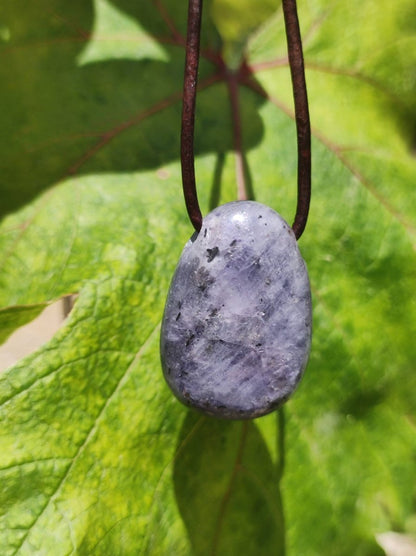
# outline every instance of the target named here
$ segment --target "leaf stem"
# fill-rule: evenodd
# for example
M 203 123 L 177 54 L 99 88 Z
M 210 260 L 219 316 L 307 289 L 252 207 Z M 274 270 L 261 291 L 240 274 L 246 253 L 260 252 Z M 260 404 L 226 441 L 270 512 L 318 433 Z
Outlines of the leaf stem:
M 233 126 L 235 163 L 237 187 L 237 196 L 238 200 L 248 200 L 244 162 L 244 159 L 242 143 L 242 134 L 239 101 L 239 93 L 238 89 L 239 85 L 238 76 L 235 72 L 229 70 L 227 76 L 227 84 L 229 93 Z
M 292 227 L 297 239 L 302 235 L 307 221 L 309 211 L 311 192 L 311 136 L 309 112 L 301 38 L 297 11 L 296 0 L 282 0 L 282 4 L 285 22 L 288 50 L 288 54 L 293 88 L 297 136 L 298 158 L 298 195 L 296 213 Z

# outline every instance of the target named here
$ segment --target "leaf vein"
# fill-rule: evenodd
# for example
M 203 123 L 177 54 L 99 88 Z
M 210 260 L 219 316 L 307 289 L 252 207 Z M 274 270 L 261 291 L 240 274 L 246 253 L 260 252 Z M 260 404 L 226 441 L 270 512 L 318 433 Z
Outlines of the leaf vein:
M 73 468 L 79 459 L 97 430 L 100 421 L 102 417 L 111 403 L 114 397 L 120 389 L 123 386 L 135 364 L 139 361 L 143 353 L 161 326 L 159 321 L 155 327 L 144 342 L 133 360 L 122 375 L 112 392 L 100 410 L 91 427 L 82 444 L 78 447 L 77 451 L 73 457 L 72 462 L 63 475 L 54 492 L 49 498 L 32 524 L 13 553 L 15 555 L 24 544 L 30 532 L 36 525 L 49 506 L 56 497 L 61 488 L 67 479 Z
M 377 190 L 371 180 L 365 177 L 346 157 L 343 153 L 343 148 L 331 140 L 316 128 L 312 127 L 311 131 L 313 136 L 317 139 L 330 151 L 336 156 L 341 163 L 367 190 L 399 223 L 409 233 L 415 234 L 416 230 L 397 209 L 394 208 Z M 241 82 L 256 93 L 264 97 L 271 102 L 285 114 L 292 119 L 295 120 L 294 112 L 278 98 L 268 94 L 259 84 L 248 78 Z
M 237 451 L 235 461 L 231 473 L 229 482 L 220 504 L 213 540 L 211 552 L 211 556 L 215 556 L 217 553 L 219 542 L 227 508 L 231 498 L 232 492 L 236 478 L 241 469 L 241 464 L 244 451 L 246 444 L 248 432 L 248 422 L 243 422 L 239 445 Z

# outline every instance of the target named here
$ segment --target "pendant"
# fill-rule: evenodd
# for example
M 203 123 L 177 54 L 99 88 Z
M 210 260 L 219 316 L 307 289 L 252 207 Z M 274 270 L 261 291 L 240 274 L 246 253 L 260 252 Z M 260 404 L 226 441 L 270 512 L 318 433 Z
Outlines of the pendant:
M 278 408 L 295 390 L 302 376 L 308 360 L 311 342 L 311 298 L 308 274 L 293 231 L 280 215 L 265 205 L 251 201 L 234 201 L 216 208 L 204 218 L 200 232 L 194 234 L 184 247 L 169 290 L 163 318 L 160 343 L 162 367 L 166 381 L 177 398 L 185 404 L 209 415 L 227 419 L 247 419 L 262 416 Z

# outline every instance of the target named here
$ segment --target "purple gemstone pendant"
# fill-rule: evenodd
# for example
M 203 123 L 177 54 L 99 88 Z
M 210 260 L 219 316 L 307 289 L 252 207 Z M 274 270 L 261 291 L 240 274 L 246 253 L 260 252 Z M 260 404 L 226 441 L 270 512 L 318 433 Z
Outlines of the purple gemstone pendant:
M 299 383 L 308 360 L 311 341 L 311 296 L 307 271 L 292 230 L 279 214 L 265 205 L 251 201 L 236 201 L 218 207 L 204 218 L 200 232 L 192 237 L 185 246 L 175 272 L 168 295 L 161 331 L 161 357 L 165 379 L 174 393 L 182 402 L 207 414 L 228 419 L 241 419 L 258 417 L 274 410 L 287 400 Z

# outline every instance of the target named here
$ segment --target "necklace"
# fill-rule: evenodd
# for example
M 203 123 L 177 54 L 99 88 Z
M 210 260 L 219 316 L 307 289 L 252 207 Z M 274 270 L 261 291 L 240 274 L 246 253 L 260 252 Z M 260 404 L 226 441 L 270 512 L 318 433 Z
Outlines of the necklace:
M 311 342 L 311 295 L 306 267 L 296 243 L 305 228 L 309 209 L 311 164 L 309 116 L 301 41 L 295 0 L 282 0 L 294 97 L 298 147 L 298 202 L 292 229 L 277 212 L 263 204 L 248 200 L 235 201 L 218 207 L 203 218 L 199 207 L 195 180 L 193 143 L 202 4 L 202 0 L 189 0 L 182 120 L 181 145 L 182 178 L 186 207 L 195 232 L 185 246 L 174 274 L 168 294 L 162 323 L 160 347 L 163 372 L 169 386 L 180 401 L 209 415 L 231 419 L 245 419 L 258 417 L 278 408 L 295 390 L 303 374 L 308 360 Z

